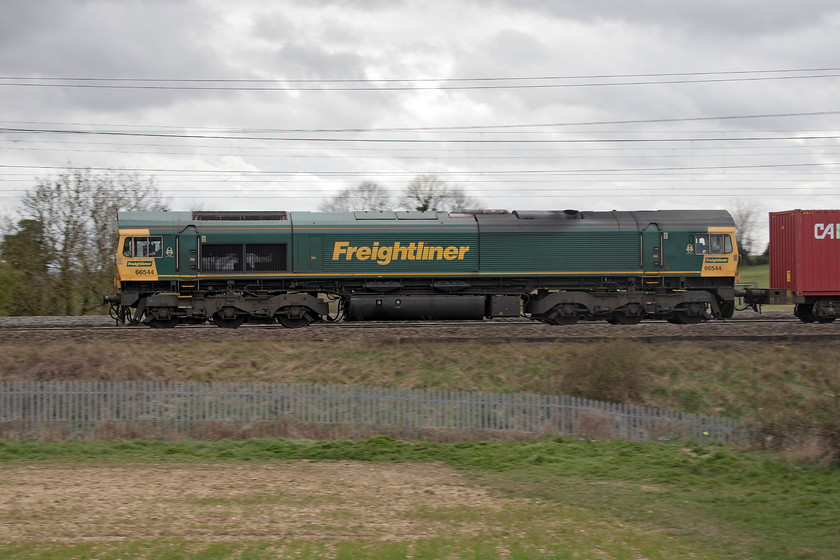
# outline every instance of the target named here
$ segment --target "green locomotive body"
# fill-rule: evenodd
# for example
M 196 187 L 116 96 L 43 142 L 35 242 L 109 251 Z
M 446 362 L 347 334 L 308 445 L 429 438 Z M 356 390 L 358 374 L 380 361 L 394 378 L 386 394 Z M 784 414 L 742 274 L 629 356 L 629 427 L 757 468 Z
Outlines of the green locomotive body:
M 168 327 L 181 322 L 202 322 L 211 318 L 218 326 L 235 327 L 244 322 L 278 322 L 290 328 L 342 315 L 347 320 L 476 319 L 525 315 L 552 324 L 569 324 L 583 318 L 633 324 L 644 318 L 663 318 L 687 324 L 712 317 L 731 317 L 738 260 L 732 219 L 726 211 L 675 211 L 607 212 L 548 211 L 392 212 L 315 213 L 311 212 L 131 212 L 118 214 L 120 237 L 117 256 L 117 293 L 106 297 L 119 320 Z M 329 300 L 338 300 L 337 310 L 330 314 Z

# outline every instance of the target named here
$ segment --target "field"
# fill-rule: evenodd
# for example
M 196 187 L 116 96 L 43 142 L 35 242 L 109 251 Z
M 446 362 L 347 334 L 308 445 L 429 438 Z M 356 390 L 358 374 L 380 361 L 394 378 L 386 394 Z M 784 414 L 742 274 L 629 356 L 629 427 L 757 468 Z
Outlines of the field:
M 636 558 L 657 559 L 686 558 L 836 558 L 839 551 L 836 519 L 840 511 L 840 477 L 835 469 L 792 465 L 765 454 L 691 444 L 640 444 L 556 439 L 526 442 L 456 444 L 402 443 L 382 437 L 358 442 L 294 442 L 278 440 L 250 440 L 242 442 L 9 442 L 0 444 L 0 536 L 6 558 Z

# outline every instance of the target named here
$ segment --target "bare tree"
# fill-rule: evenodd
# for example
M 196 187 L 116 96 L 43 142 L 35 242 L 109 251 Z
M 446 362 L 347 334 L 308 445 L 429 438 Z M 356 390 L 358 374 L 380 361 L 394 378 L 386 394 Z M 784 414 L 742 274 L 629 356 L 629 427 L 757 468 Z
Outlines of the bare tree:
M 40 258 L 35 261 L 37 268 L 29 267 L 29 272 L 33 274 L 51 297 L 51 308 L 38 311 L 44 314 L 84 314 L 101 306 L 101 295 L 107 291 L 113 278 L 113 259 L 117 234 L 116 214 L 120 210 L 163 210 L 164 206 L 153 180 L 133 174 L 96 174 L 88 170 L 72 170 L 51 179 L 39 179 L 36 185 L 23 198 L 18 231 L 12 235 L 25 235 L 25 247 L 31 250 L 35 238 L 40 247 Z M 4 254 L 4 260 L 8 260 L 8 249 Z
M 374 182 L 366 181 L 354 187 L 347 187 L 343 189 L 334 197 L 320 206 L 321 211 L 338 212 L 361 211 L 367 210 L 376 211 L 392 209 L 391 196 L 385 188 Z
M 738 247 L 739 253 L 745 256 L 752 255 L 755 249 L 756 235 L 759 221 L 762 215 L 760 208 L 753 204 L 741 200 L 731 201 L 731 208 L 730 212 L 736 225 L 736 240 Z
M 401 200 L 401 206 L 414 210 L 423 211 L 435 210 L 444 211 L 472 208 L 479 206 L 479 202 L 468 196 L 461 187 L 450 185 L 435 175 L 418 175 L 408 184 L 407 189 Z

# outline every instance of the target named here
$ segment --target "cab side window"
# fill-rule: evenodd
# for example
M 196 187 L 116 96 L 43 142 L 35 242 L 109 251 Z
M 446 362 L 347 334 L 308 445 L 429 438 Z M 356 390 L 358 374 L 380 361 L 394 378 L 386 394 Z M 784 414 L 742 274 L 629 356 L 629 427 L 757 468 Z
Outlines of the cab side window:
M 727 254 L 733 252 L 733 245 L 731 236 L 727 234 L 695 234 L 694 249 L 694 253 L 699 255 L 710 254 Z
M 133 255 L 127 255 L 125 251 L 129 248 L 124 246 L 123 254 L 127 256 L 132 256 L 136 258 L 157 258 L 162 257 L 162 236 L 153 236 L 151 237 L 137 237 L 126 239 L 126 246 L 133 240 Z
M 695 236 L 694 253 L 701 255 L 709 253 L 709 242 L 707 234 L 699 234 Z

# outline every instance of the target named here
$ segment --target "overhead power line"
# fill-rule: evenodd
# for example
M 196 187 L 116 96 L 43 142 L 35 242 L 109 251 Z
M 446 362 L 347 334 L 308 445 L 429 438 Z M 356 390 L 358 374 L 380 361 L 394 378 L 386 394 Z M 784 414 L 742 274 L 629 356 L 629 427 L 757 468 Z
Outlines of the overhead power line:
M 407 143 L 414 144 L 447 143 L 495 144 L 503 143 L 516 144 L 522 143 L 569 144 L 604 143 L 700 142 L 790 140 L 809 140 L 838 139 L 840 135 L 814 135 L 721 137 L 656 138 L 542 139 L 436 139 L 414 138 L 341 138 L 319 137 L 267 136 L 247 136 L 196 134 L 182 134 L 95 130 L 49 129 L 6 127 L 0 127 L 0 132 L 19 134 L 48 134 L 93 135 L 128 137 L 207 139 L 218 140 L 248 140 L 294 142 L 357 143 Z
M 522 76 L 490 77 L 406 78 L 355 78 L 333 79 L 238 79 L 216 78 L 204 79 L 194 78 L 190 79 L 176 78 L 110 78 L 88 77 L 38 77 L 0 76 L 0 79 L 63 80 L 124 82 L 133 81 L 201 83 L 275 83 L 279 82 L 290 83 L 373 83 L 438 82 L 469 82 L 515 80 L 583 79 L 624 78 L 691 76 L 728 75 L 771 74 L 807 72 L 827 72 L 840 71 L 840 67 L 822 67 L 814 68 L 751 70 L 662 73 L 600 74 L 578 75 Z
M 133 172 L 140 173 L 184 173 L 197 175 L 231 173 L 246 176 L 291 176 L 306 175 L 329 176 L 366 176 L 370 175 L 399 177 L 420 175 L 465 176 L 485 175 L 490 176 L 508 175 L 583 174 L 657 172 L 762 169 L 801 168 L 828 168 L 836 165 L 840 170 L 840 161 L 835 162 L 807 163 L 783 163 L 740 165 L 694 166 L 676 166 L 624 168 L 608 168 L 594 169 L 590 168 L 570 169 L 531 169 L 509 170 L 463 171 L 430 170 L 384 171 L 375 172 L 350 170 L 346 171 L 312 170 L 256 170 L 238 169 L 234 170 L 204 169 L 127 168 L 57 166 L 41 165 L 12 165 L 0 164 L 0 169 L 29 169 L 75 171 Z
M 136 78 L 58 77 L 0 76 L 0 86 L 13 87 L 167 90 L 242 91 L 396 91 L 564 88 L 734 82 L 831 78 L 840 77 L 840 67 L 822 68 L 670 73 L 559 76 L 387 79 L 360 78 L 356 79 L 192 79 Z M 486 82 L 515 82 L 511 83 L 491 83 Z M 583 82 L 579 80 L 600 80 Z
M 465 132 L 474 131 L 488 131 L 510 129 L 548 128 L 578 126 L 649 124 L 743 120 L 840 115 L 840 110 L 776 113 L 698 117 L 688 117 L 586 121 L 481 125 L 408 127 L 330 128 L 290 128 L 286 129 L 276 128 L 246 128 L 157 125 L 76 123 L 33 121 L 0 121 L 0 124 L 9 125 L 68 126 L 89 127 L 110 127 L 117 128 L 134 127 L 150 130 L 195 130 L 248 133 L 356 133 L 379 132 L 420 132 L 453 131 Z
M 418 150 L 410 155 L 384 153 L 380 150 L 372 150 L 367 154 L 353 154 L 353 160 L 443 160 L 447 161 L 480 160 L 494 161 L 509 160 L 581 160 L 594 161 L 604 159 L 614 160 L 631 159 L 671 159 L 685 156 L 681 154 L 640 152 L 633 148 L 628 150 L 614 149 L 605 154 L 606 148 L 585 148 L 581 150 L 565 150 L 561 153 L 545 154 L 543 150 L 528 150 L 526 155 L 520 150 L 484 150 L 480 153 L 460 150 L 456 154 L 449 150 Z M 99 143 L 107 147 L 70 148 L 62 146 L 61 153 L 101 154 L 116 154 L 140 156 L 160 155 L 164 156 L 203 157 L 233 157 L 241 159 L 301 159 L 336 160 L 342 157 L 331 153 L 278 153 L 278 149 L 268 152 L 233 150 L 200 151 L 187 146 L 176 152 L 178 146 L 157 144 L 141 145 L 144 149 L 113 149 L 124 145 L 115 143 Z M 840 156 L 840 151 L 815 151 L 811 145 L 786 147 L 788 152 L 744 151 L 752 147 L 729 148 L 725 147 L 708 147 L 710 152 L 702 153 L 702 157 L 740 157 L 744 158 L 767 157 L 789 157 Z M 55 147 L 25 147 L 7 141 L 10 145 L 3 149 L 24 152 L 57 152 Z M 806 153 L 791 152 L 790 147 L 808 151 Z M 752 149 L 768 149 L 763 146 L 756 146 Z
M 559 196 L 580 195 L 588 198 L 609 196 L 628 198 L 672 197 L 682 199 L 698 197 L 726 200 L 732 189 L 721 187 L 703 186 L 702 190 L 692 181 L 675 186 L 640 189 L 640 185 L 636 184 L 619 187 L 611 186 L 595 189 L 590 185 L 576 187 L 556 188 L 535 192 L 489 193 L 483 192 L 465 193 L 485 200 L 512 199 L 520 200 L 531 199 L 547 199 Z M 329 193 L 313 194 L 310 190 L 303 194 L 289 193 L 275 189 L 267 192 L 253 191 L 236 191 L 226 190 L 209 193 L 198 190 L 182 194 L 166 191 L 162 193 L 166 198 L 178 200 L 198 200 L 202 204 L 214 200 L 271 201 L 278 200 L 287 205 L 289 201 L 306 200 L 329 200 L 333 196 Z M 753 198 L 764 198 L 771 190 L 773 198 L 799 198 L 814 191 L 822 196 L 835 194 L 827 190 L 810 188 L 784 187 L 762 188 L 758 186 L 739 191 L 738 197 Z M 14 199 L 19 197 L 0 194 L 0 199 Z M 522 208 L 521 203 L 513 203 Z

